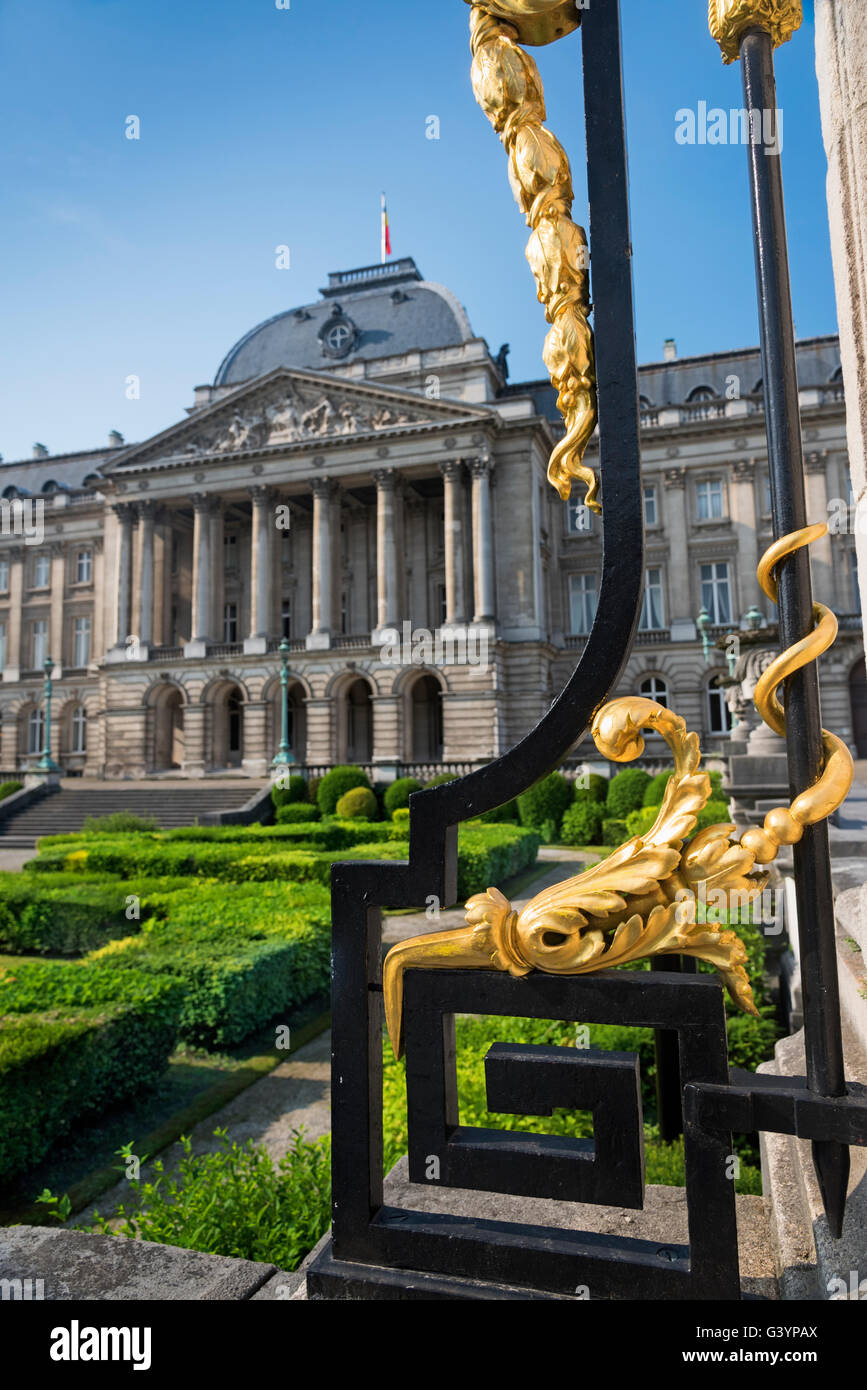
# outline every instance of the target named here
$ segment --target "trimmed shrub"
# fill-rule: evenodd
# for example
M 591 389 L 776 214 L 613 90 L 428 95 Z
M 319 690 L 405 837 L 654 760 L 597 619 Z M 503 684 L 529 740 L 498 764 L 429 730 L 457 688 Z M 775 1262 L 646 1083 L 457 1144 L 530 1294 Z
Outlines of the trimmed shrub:
M 312 777 L 308 779 L 307 790 L 307 799 L 310 803 L 318 806 L 318 789 L 322 779 L 319 777 Z
M 725 802 L 726 798 L 722 786 L 723 776 L 722 772 L 718 771 L 712 771 L 708 774 L 711 782 L 711 799 Z
M 637 768 L 627 768 L 615 775 L 610 782 L 605 805 L 606 815 L 609 819 L 617 819 L 624 820 L 630 812 L 639 809 L 642 805 L 645 792 L 651 780 L 647 773 Z
M 651 828 L 659 812 L 659 805 L 647 805 L 637 810 L 629 813 L 626 819 L 627 832 L 629 837 L 638 836 L 644 836 Z
M 590 772 L 585 778 L 587 785 L 583 787 L 576 778 L 574 785 L 573 800 L 577 802 L 587 800 L 604 805 L 606 800 L 610 783 L 608 778 L 600 774 Z
M 496 826 L 460 826 L 458 840 L 458 897 L 461 902 L 475 893 L 484 892 L 488 886 L 496 886 L 536 864 L 540 835 L 525 829 L 504 824 Z
M 399 826 L 404 832 L 408 831 L 410 816 L 410 811 L 408 807 L 399 807 L 394 812 L 392 816 L 392 820 L 395 826 Z
M 277 808 L 296 803 L 304 803 L 307 799 L 308 789 L 306 779 L 299 774 L 291 774 L 283 785 L 276 780 L 271 789 L 271 798 L 273 805 Z
M 0 801 L 16 792 L 23 790 L 23 784 L 17 781 L 12 780 L 6 782 L 0 783 Z
M 425 789 L 449 783 L 458 779 L 458 773 L 443 772 L 434 776 L 424 783 Z
M 397 779 L 389 785 L 385 791 L 383 800 L 384 808 L 387 816 L 391 817 L 396 809 L 408 808 L 410 794 L 417 791 L 421 790 L 421 783 L 414 777 L 404 777 Z
M 553 772 L 519 795 L 517 799 L 521 825 L 540 831 L 547 819 L 553 821 L 555 828 L 555 834 L 559 832 L 562 816 L 572 800 L 572 789 L 564 776 L 558 772 Z
M 602 821 L 602 845 L 615 848 L 630 838 L 625 819 L 607 818 Z
M 603 808 L 595 800 L 575 801 L 565 812 L 562 823 L 562 838 L 565 843 L 577 845 L 591 845 L 598 844 L 602 826 Z
M 14 975 L 0 977 L 0 1111 L 0 1181 L 6 1182 L 41 1161 L 52 1145 L 84 1115 L 97 1113 L 157 1082 L 175 1045 L 181 990 L 173 980 L 112 975 L 94 966 L 43 961 L 16 967 Z
M 290 802 L 279 805 L 275 813 L 275 818 L 278 825 L 297 823 L 307 823 L 319 821 L 319 812 L 317 807 L 302 801 L 290 801 Z
M 657 773 L 650 781 L 644 792 L 642 803 L 644 807 L 657 807 L 661 805 L 668 782 L 673 775 L 673 770 Z
M 0 951 L 23 954 L 44 953 L 67 955 L 82 954 L 137 931 L 140 918 L 149 914 L 149 908 L 138 900 L 131 917 L 127 916 L 133 891 L 122 883 L 88 882 L 80 885 L 55 888 L 52 875 L 47 877 L 47 884 L 31 876 L 21 881 L 27 894 L 11 893 L 4 884 L 0 889 Z
M 726 801 L 709 800 L 699 813 L 694 833 L 697 833 L 709 826 L 716 824 L 730 824 L 729 807 Z
M 338 766 L 326 773 L 320 781 L 316 792 L 317 802 L 322 816 L 334 814 L 338 800 L 347 792 L 357 787 L 364 787 L 370 789 L 370 783 L 365 773 L 358 766 Z
M 483 813 L 480 819 L 484 824 L 517 823 L 519 819 L 518 805 L 517 800 L 511 800 L 499 807 L 493 808 Z
M 99 817 L 87 816 L 79 833 L 88 836 L 92 835 L 99 836 L 109 834 L 122 834 L 157 831 L 160 826 L 153 816 L 141 816 L 131 812 L 121 811 Z
M 373 791 L 366 787 L 358 786 L 343 794 L 336 804 L 336 813 L 339 818 L 348 820 L 357 819 L 373 820 L 377 816 L 378 808 L 376 797 Z

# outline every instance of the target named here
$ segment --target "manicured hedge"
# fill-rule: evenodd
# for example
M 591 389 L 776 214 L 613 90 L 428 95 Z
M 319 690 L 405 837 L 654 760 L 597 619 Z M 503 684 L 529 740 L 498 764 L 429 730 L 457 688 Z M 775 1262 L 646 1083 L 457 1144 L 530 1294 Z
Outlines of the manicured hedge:
M 12 780 L 0 783 L 0 801 L 16 792 L 23 790 L 23 784 L 17 781 Z
M 608 778 L 598 773 L 591 772 L 576 779 L 574 786 L 573 798 L 575 802 L 590 800 L 594 802 L 603 804 L 606 800 L 610 783 Z
M 415 778 L 409 776 L 397 779 L 389 785 L 385 791 L 383 801 L 385 811 L 388 816 L 392 816 L 395 810 L 408 807 L 410 794 L 420 790 L 423 784 Z
M 365 773 L 358 766 L 340 766 L 332 769 L 323 776 L 319 782 L 316 793 L 317 803 L 322 815 L 330 815 L 335 813 L 337 802 L 344 793 L 358 786 L 370 788 L 370 782 Z
M 301 774 L 293 774 L 284 780 L 282 778 L 275 781 L 271 789 L 271 800 L 276 809 L 290 804 L 306 802 L 308 793 L 307 782 Z
M 276 820 L 279 825 L 294 823 L 308 823 L 318 821 L 319 815 L 318 808 L 308 803 L 295 801 L 287 803 L 278 807 L 276 811 Z
M 517 799 L 521 824 L 534 830 L 541 831 L 547 822 L 553 823 L 555 834 L 559 832 L 563 814 L 572 801 L 573 791 L 567 779 L 560 772 L 553 772 L 519 795 Z
M 375 820 L 378 815 L 378 804 L 375 794 L 371 789 L 364 787 L 355 787 L 342 795 L 339 799 L 336 806 L 336 814 L 341 818 L 353 820 L 359 819 L 368 820 Z
M 561 836 L 564 843 L 576 845 L 598 845 L 601 831 L 604 809 L 599 803 L 588 799 L 584 801 L 576 801 L 566 811 L 563 817 Z
M 630 812 L 641 808 L 645 794 L 651 780 L 648 774 L 639 768 L 626 768 L 611 779 L 605 804 L 606 816 L 612 820 L 624 820 Z
M 68 1132 L 79 1117 L 99 1111 L 157 1082 L 175 1045 L 182 990 L 174 980 L 112 974 L 93 965 L 35 961 L 0 976 L 0 1156 L 0 1181 L 7 1181 L 41 1161 L 57 1138 Z
M 656 774 L 645 788 L 642 803 L 644 807 L 658 807 L 662 802 L 667 785 L 673 774 L 673 769 Z

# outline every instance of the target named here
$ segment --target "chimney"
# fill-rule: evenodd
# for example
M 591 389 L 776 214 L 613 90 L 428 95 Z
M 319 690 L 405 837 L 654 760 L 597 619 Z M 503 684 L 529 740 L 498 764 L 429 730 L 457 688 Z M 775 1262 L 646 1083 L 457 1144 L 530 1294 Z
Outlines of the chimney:
M 44 444 L 36 442 L 32 447 L 32 455 L 34 459 L 44 459 L 50 456 L 49 450 Z
M 677 352 L 676 341 L 672 338 L 664 340 L 663 350 L 664 360 L 667 362 L 672 362 L 677 360 Z
M 123 435 L 117 430 L 112 429 L 109 433 L 109 443 L 112 448 L 122 447 L 125 441 Z

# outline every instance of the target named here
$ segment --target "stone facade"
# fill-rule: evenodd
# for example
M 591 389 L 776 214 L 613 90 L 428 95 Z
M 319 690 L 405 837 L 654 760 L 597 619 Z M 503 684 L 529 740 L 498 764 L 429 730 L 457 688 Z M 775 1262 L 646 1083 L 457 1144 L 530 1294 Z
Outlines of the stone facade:
M 508 383 L 504 350 L 494 358 L 450 292 L 422 280 L 411 260 L 332 275 L 321 300 L 261 324 L 230 350 L 212 386 L 199 387 L 186 419 L 142 443 L 69 456 L 36 451 L 33 460 L 0 465 L 3 513 L 0 537 L 0 763 L 8 773 L 34 763 L 43 745 L 41 664 L 49 653 L 56 663 L 51 747 L 66 771 L 111 778 L 235 772 L 265 777 L 279 740 L 280 640 L 289 640 L 291 739 L 297 763 L 315 771 L 344 760 L 363 763 L 378 777 L 469 767 L 499 754 L 529 730 L 561 687 L 593 621 L 602 532 L 577 503 L 563 505 L 545 480 L 546 461 L 561 428 L 548 382 Z M 640 369 L 648 586 L 642 623 L 618 693 L 643 690 L 677 708 L 714 754 L 728 743 L 728 708 L 714 681 L 727 673 L 725 654 L 711 645 L 706 661 L 695 619 L 707 607 L 711 642 L 737 628 L 749 608 L 773 619 L 755 581 L 755 563 L 771 536 L 759 350 L 679 360 L 667 344 L 665 361 Z M 845 515 L 841 531 L 813 548 L 816 595 L 842 615 L 841 640 L 822 666 L 826 723 L 858 745 L 850 686 L 864 687 L 853 536 L 848 531 L 849 478 L 838 342 L 831 336 L 798 345 L 811 518 Z

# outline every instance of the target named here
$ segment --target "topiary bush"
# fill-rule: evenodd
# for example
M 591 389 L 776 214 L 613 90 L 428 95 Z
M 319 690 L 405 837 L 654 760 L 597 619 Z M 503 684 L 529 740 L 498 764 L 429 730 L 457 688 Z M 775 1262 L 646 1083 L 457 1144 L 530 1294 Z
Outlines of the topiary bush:
M 630 837 L 625 819 L 605 818 L 602 823 L 602 834 L 601 843 L 608 847 L 615 847 L 625 842 Z
M 581 774 L 574 784 L 573 798 L 575 802 L 588 800 L 597 803 L 604 804 L 607 797 L 609 785 L 609 779 L 599 773 L 592 773 L 586 774 Z
M 598 844 L 602 826 L 603 808 L 598 802 L 589 799 L 574 802 L 565 812 L 562 822 L 562 839 L 564 843 L 578 845 L 591 845 Z
M 695 829 L 692 833 L 695 834 L 709 826 L 721 823 L 726 824 L 730 823 L 728 803 L 724 801 L 710 800 L 699 813 Z
M 644 807 L 657 807 L 661 805 L 668 782 L 673 775 L 673 770 L 657 773 L 650 781 L 645 790 L 642 803 Z
M 645 792 L 651 780 L 647 773 L 637 768 L 627 768 L 615 775 L 609 785 L 605 806 L 607 818 L 614 820 L 624 820 L 631 811 L 638 810 L 642 805 Z
M 14 793 L 23 789 L 23 784 L 17 781 L 7 781 L 0 784 L 0 800 L 4 799 Z
M 277 824 L 284 824 L 319 821 L 319 808 L 306 802 L 293 801 L 282 805 L 278 805 L 275 817 Z
M 711 796 L 713 800 L 726 800 L 722 786 L 723 774 L 719 771 L 712 771 L 708 773 L 711 784 Z
M 626 819 L 627 832 L 630 837 L 637 836 L 644 836 L 651 828 L 659 812 L 659 805 L 646 805 L 638 810 L 630 812 Z
M 86 816 L 80 834 L 98 836 L 107 834 L 148 833 L 159 830 L 159 824 L 153 816 L 142 816 L 129 812 L 121 811 L 98 817 Z
M 389 785 L 385 791 L 383 800 L 384 808 L 387 817 L 392 817 L 394 812 L 399 809 L 407 808 L 409 803 L 409 797 L 411 793 L 421 790 L 422 784 L 414 777 L 404 777 L 397 779 Z
M 425 789 L 445 784 L 457 780 L 457 774 L 448 772 L 443 772 L 426 781 L 424 785 Z
M 326 773 L 319 782 L 316 794 L 317 803 L 322 816 L 335 814 L 337 803 L 346 792 L 358 787 L 370 789 L 369 779 L 359 766 L 338 766 Z
M 342 795 L 336 805 L 336 813 L 339 818 L 349 820 L 359 819 L 372 820 L 377 817 L 378 805 L 374 792 L 368 787 L 356 786 Z
M 500 806 L 484 812 L 480 818 L 483 823 L 517 823 L 519 819 L 518 805 L 516 800 L 512 800 Z
M 318 789 L 322 779 L 319 777 L 312 777 L 308 779 L 307 788 L 307 799 L 310 803 L 318 806 Z
M 566 778 L 560 772 L 553 772 L 532 786 L 517 798 L 520 821 L 522 825 L 541 832 L 546 821 L 553 821 L 555 837 L 559 833 L 563 815 L 572 800 L 572 790 Z
M 271 789 L 271 797 L 273 805 L 278 808 L 288 805 L 306 802 L 308 791 L 306 779 L 299 774 L 292 774 L 285 781 L 281 778 L 275 781 Z
M 410 816 L 410 811 L 408 807 L 399 807 L 394 812 L 392 816 L 392 821 L 396 827 L 403 827 L 408 831 Z

